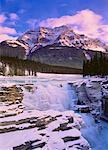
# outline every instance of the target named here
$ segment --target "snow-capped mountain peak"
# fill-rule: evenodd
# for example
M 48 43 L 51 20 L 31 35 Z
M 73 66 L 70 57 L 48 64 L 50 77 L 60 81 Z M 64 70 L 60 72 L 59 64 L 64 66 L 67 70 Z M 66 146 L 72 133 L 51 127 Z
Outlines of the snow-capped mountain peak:
M 99 40 L 90 38 L 84 35 L 76 33 L 73 31 L 72 27 L 68 26 L 60 26 L 62 27 L 58 27 L 51 29 L 53 28 L 40 27 L 35 30 L 30 30 L 26 32 L 16 40 L 7 40 L 6 42 L 9 46 L 16 47 L 20 45 L 20 47 L 24 48 L 26 51 L 26 55 L 30 54 L 29 53 L 34 51 L 42 47 L 48 46 L 49 45 L 53 46 L 54 44 L 58 46 L 76 47 L 74 48 L 78 49 L 91 50 L 97 51 L 108 52 L 108 46 Z
M 52 29 L 50 28 L 43 27 L 37 28 L 37 29 L 33 31 L 33 30 L 28 31 L 22 35 L 22 36 L 18 38 L 18 41 L 20 41 L 24 43 L 28 44 L 28 47 L 29 45 L 31 51 L 33 51 L 40 48 L 40 47 L 44 47 L 48 45 L 51 45 L 56 44 L 61 46 L 76 47 L 78 49 L 80 48 L 88 50 L 100 51 L 104 52 L 108 51 L 108 47 L 102 42 L 99 40 L 90 38 L 84 35 L 79 34 L 75 33 L 71 27 L 67 26 L 60 26 L 62 27 L 57 27 Z

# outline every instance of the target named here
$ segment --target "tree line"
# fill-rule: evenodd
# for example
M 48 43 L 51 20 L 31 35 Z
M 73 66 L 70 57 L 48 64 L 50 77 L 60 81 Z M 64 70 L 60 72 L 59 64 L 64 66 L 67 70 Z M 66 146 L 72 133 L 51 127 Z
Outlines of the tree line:
M 91 76 L 98 75 L 103 76 L 108 75 L 108 57 L 103 53 L 102 52 L 98 53 L 96 51 L 96 55 L 95 53 L 94 57 L 89 60 L 83 62 L 83 76 L 90 75 Z
M 36 62 L 31 60 L 27 60 L 26 58 L 26 60 L 20 59 L 13 57 L 9 57 L 3 56 L 1 57 L 0 58 L 0 64 L 1 62 L 0 69 L 0 74 L 3 75 L 18 75 L 22 76 L 27 75 L 31 75 L 36 76 L 37 71 L 38 72 L 49 73 L 57 73 L 70 74 L 77 73 L 75 74 L 79 74 L 83 71 L 81 70 L 75 69 L 67 67 L 60 66 L 56 66 L 45 64 L 39 63 L 41 62 Z

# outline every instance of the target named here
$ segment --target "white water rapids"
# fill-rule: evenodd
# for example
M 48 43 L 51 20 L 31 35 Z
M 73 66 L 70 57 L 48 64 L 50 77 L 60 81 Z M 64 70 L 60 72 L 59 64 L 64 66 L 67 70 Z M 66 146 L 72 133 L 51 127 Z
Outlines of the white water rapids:
M 0 82 L 1 80 L 1 84 L 5 85 L 5 83 L 10 85 L 11 84 L 33 84 L 33 92 L 29 92 L 25 89 L 23 87 L 24 92 L 24 96 L 23 103 L 26 107 L 28 109 L 48 110 L 50 109 L 62 111 L 73 109 L 73 104 L 77 99 L 77 97 L 75 91 L 72 86 L 71 86 L 67 83 L 72 83 L 74 82 L 82 79 L 82 75 L 69 75 L 51 74 L 44 74 L 38 73 L 37 77 L 31 77 L 33 76 L 25 77 L 19 77 L 15 76 L 13 77 L 1 77 Z
M 48 110 L 50 109 L 62 111 L 72 109 L 73 105 L 73 102 L 77 100 L 77 97 L 75 93 L 74 89 L 70 88 L 72 87 L 66 83 L 62 84 L 56 83 L 56 85 L 50 84 L 52 83 L 46 83 L 48 84 L 35 85 L 33 88 L 33 92 L 29 92 L 24 90 L 24 98 L 23 102 L 26 107 L 33 109 L 44 110 Z

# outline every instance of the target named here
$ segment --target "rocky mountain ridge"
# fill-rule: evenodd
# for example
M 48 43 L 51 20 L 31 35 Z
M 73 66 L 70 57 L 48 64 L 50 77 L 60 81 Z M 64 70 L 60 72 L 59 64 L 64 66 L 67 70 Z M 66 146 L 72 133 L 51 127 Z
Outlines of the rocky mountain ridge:
M 89 49 L 90 50 L 106 52 L 108 51 L 108 45 L 107 47 L 104 43 L 97 39 L 93 39 L 88 37 L 84 35 L 79 34 L 74 32 L 72 28 L 67 26 L 60 26 L 62 27 L 57 27 L 53 29 L 49 28 L 41 27 L 36 30 L 30 30 L 26 32 L 20 37 L 17 40 L 22 43 L 29 46 L 31 52 L 32 52 L 42 47 L 55 44 L 59 46 L 75 47 L 77 49 L 81 48 L 87 50 Z
M 91 59 L 94 56 L 96 52 L 99 53 L 101 52 L 107 54 L 108 52 L 108 46 L 104 43 L 97 39 L 93 39 L 81 34 L 75 33 L 71 27 L 67 26 L 62 26 L 51 29 L 53 28 L 40 27 L 35 30 L 30 30 L 26 32 L 16 40 L 7 40 L 0 43 L 0 56 L 16 57 L 22 59 L 28 59 L 39 62 L 45 64 L 58 66 L 69 67 L 73 68 L 82 69 L 84 59 L 85 60 Z

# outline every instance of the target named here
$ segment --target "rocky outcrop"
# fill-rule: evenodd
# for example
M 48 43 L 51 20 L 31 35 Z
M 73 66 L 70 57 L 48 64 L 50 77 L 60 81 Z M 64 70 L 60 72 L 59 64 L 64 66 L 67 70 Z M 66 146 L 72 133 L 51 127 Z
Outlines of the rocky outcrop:
M 82 137 L 81 133 L 79 130 L 83 124 L 83 123 L 82 119 L 73 112 L 72 111 L 63 113 L 64 112 L 49 111 L 43 112 L 37 111 L 33 110 L 35 111 L 25 111 L 18 115 L 12 117 L 8 119 L 8 117 L 5 117 L 0 120 L 0 136 L 5 136 L 6 133 L 7 135 L 7 139 L 9 134 L 12 138 L 13 132 L 15 136 L 15 142 L 13 145 L 13 149 L 16 150 L 20 150 L 39 148 L 43 148 L 43 150 L 47 147 L 51 150 L 57 148 L 59 149 L 57 150 L 61 150 L 61 147 L 71 149 L 69 148 L 74 147 L 77 145 L 78 148 L 75 149 L 81 148 L 83 150 L 87 149 L 88 150 L 89 150 L 90 147 L 86 140 Z M 29 133 L 29 135 L 25 137 L 24 135 L 26 134 Z M 20 142 L 18 141 L 19 139 L 19 134 L 21 134 L 20 137 Z M 2 142 L 6 142 L 4 138 Z M 6 146 L 4 145 L 2 145 L 2 148 Z M 31 135 L 31 131 L 33 132 Z M 26 117 L 25 115 L 26 113 Z M 17 118 L 17 122 L 16 120 Z M 24 140 L 23 138 L 24 136 Z
M 29 96 L 29 94 L 34 92 L 33 84 L 26 84 L 17 86 L 13 85 L 3 86 L 1 88 L 2 93 L 4 91 L 0 96 L 4 95 L 6 99 L 5 100 L 0 102 L 0 140 L 2 137 L 3 141 L 2 139 L 1 149 L 5 149 L 22 150 L 31 149 L 29 150 L 36 149 L 43 149 L 41 150 L 50 149 L 48 150 L 56 149 L 61 150 L 61 148 L 64 149 L 73 149 L 71 148 L 78 150 L 79 148 L 83 150 L 89 150 L 90 146 L 86 140 L 82 137 L 80 130 L 82 126 L 84 123 L 81 117 L 77 114 L 76 114 L 72 111 L 67 111 L 63 112 L 50 110 L 46 111 L 31 110 L 27 110 L 22 103 L 22 100 L 17 101 L 18 97 L 22 98 L 22 93 L 27 94 L 27 92 Z M 9 95 L 9 98 L 7 93 L 14 95 L 13 99 L 11 99 L 11 95 Z M 11 140 L 10 140 L 10 136 L 13 139 Z M 10 142 L 5 142 L 9 140 Z M 26 93 L 23 91 L 26 90 Z M 29 101 L 31 100 L 30 98 Z
M 20 59 L 24 59 L 26 56 L 26 51 L 27 47 L 19 42 L 18 41 L 8 40 L 6 41 L 4 41 L 0 43 L 0 56 L 11 57 L 15 57 Z
M 16 86 L 17 85 L 14 85 L 10 87 L 1 87 L 0 96 L 0 102 L 6 102 L 17 103 L 21 103 L 23 98 L 22 88 L 21 90 L 21 88 Z
M 86 111 L 84 110 L 88 110 L 88 112 L 92 112 L 93 115 L 99 115 L 100 117 L 106 119 L 104 120 L 108 120 L 108 118 L 104 116 L 107 115 L 108 115 L 107 106 L 108 108 L 108 80 L 106 76 L 106 78 L 92 77 L 88 77 L 88 78 L 86 77 L 80 84 L 75 86 L 76 87 L 77 97 L 78 95 L 78 100 L 76 108 L 76 110 L 81 110 L 79 111 L 84 112 Z M 83 109 L 84 111 L 82 111 Z
M 102 98 L 102 87 L 101 82 L 97 81 L 91 81 L 90 83 L 86 84 L 86 87 L 85 85 L 87 95 L 91 101 L 92 102 L 96 102 L 101 100 Z
M 77 49 L 81 49 L 80 48 L 88 50 L 102 51 L 105 52 L 108 50 L 108 48 L 104 43 L 99 40 L 90 38 L 84 35 L 76 33 L 75 32 L 71 27 L 67 26 L 60 26 L 62 27 L 50 28 L 44 27 L 40 27 L 35 30 L 30 30 L 26 32 L 21 36 L 17 39 L 20 41 L 24 43 L 24 44 L 28 44 L 30 48 L 31 53 L 32 52 L 36 50 L 46 46 L 51 45 L 57 44 L 58 46 L 69 47 L 73 47 Z

